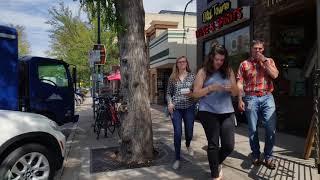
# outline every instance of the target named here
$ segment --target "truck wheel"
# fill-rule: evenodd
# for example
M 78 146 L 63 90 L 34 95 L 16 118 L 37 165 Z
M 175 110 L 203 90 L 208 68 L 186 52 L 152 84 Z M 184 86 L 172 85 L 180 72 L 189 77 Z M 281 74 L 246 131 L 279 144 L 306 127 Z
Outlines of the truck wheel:
M 39 144 L 26 144 L 16 149 L 8 155 L 0 165 L 0 177 L 4 177 L 5 180 L 22 179 L 30 180 L 33 179 L 47 179 L 51 180 L 53 179 L 55 167 L 54 154 L 47 149 L 43 146 Z

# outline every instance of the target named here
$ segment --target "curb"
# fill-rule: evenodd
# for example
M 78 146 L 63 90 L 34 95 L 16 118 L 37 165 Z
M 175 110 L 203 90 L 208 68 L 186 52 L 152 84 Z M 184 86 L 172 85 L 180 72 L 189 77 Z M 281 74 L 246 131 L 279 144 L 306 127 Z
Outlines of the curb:
M 71 144 L 73 141 L 75 137 L 75 133 L 78 126 L 79 121 L 75 123 L 74 123 L 73 127 L 72 127 L 70 135 L 68 136 L 66 140 L 66 144 L 65 155 L 62 167 L 57 171 L 54 179 L 56 180 L 60 180 L 63 174 L 65 166 L 67 165 L 69 154 L 71 151 L 72 146 Z

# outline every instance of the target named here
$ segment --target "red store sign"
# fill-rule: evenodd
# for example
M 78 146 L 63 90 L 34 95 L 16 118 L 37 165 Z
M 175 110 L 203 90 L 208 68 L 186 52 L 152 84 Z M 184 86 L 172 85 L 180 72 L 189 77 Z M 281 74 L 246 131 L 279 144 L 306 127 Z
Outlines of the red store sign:
M 211 22 L 210 23 L 210 24 L 205 25 L 197 29 L 196 34 L 196 38 L 199 38 L 213 32 L 218 30 L 227 25 L 239 20 L 243 18 L 243 8 L 237 8 L 233 10 L 224 14 Z

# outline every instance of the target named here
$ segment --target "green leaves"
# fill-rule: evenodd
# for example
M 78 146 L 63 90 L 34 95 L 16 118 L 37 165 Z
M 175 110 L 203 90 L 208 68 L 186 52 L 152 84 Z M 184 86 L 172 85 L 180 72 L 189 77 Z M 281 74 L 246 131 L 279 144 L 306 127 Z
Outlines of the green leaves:
M 46 52 L 51 56 L 62 59 L 70 64 L 73 64 L 77 66 L 78 78 L 81 82 L 85 84 L 89 84 L 90 70 L 88 62 L 88 53 L 93 47 L 93 46 L 97 41 L 97 21 L 95 20 L 90 21 L 90 23 L 82 21 L 79 16 L 74 16 L 69 8 L 65 7 L 63 3 L 60 3 L 58 7 L 53 7 L 49 10 L 50 18 L 47 23 L 51 25 L 50 34 L 51 45 L 51 50 Z M 107 28 L 102 28 L 101 35 L 101 43 L 106 45 L 106 55 L 107 59 L 105 67 L 106 68 L 111 65 L 118 64 L 118 60 L 119 52 L 117 43 L 116 38 L 116 33 L 106 29 Z
M 18 53 L 19 57 L 23 56 L 28 55 L 31 53 L 30 45 L 28 41 L 27 40 L 27 36 L 25 31 L 25 27 L 20 25 L 9 25 L 12 27 L 16 29 L 18 34 Z

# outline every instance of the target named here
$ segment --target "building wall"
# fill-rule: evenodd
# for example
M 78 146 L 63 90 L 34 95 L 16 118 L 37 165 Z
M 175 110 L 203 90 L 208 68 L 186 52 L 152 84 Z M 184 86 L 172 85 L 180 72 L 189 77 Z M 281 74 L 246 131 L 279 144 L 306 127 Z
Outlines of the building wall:
M 219 15 L 213 15 L 213 18 L 208 21 L 204 23 L 203 20 L 203 16 L 204 12 L 213 7 L 213 5 L 218 4 L 223 5 L 221 4 L 228 2 L 225 0 L 212 0 L 209 4 L 208 1 L 197 1 L 197 27 L 199 32 L 207 32 L 202 34 L 197 33 L 197 67 L 201 67 L 208 52 L 207 51 L 205 55 L 204 49 L 208 48 L 208 44 L 205 48 L 204 43 L 216 38 L 223 37 L 223 43 L 226 38 L 222 36 L 224 36 L 241 29 L 250 26 L 250 10 L 249 1 L 239 0 L 230 0 L 231 6 L 232 11 L 225 11 Z M 227 19 L 230 12 L 234 12 L 239 7 L 243 8 L 241 9 L 242 17 L 228 21 L 231 23 L 226 23 L 221 27 L 217 27 L 213 30 L 206 31 L 202 31 L 202 29 L 206 29 L 205 27 L 211 26 L 213 23 L 215 26 L 218 24 L 220 17 Z M 225 47 L 229 50 L 231 50 L 230 47 Z M 246 34 L 246 41 L 248 38 Z M 251 27 L 250 30 L 251 32 Z M 236 36 L 238 35 L 233 35 Z
M 207 56 L 210 51 L 210 46 L 217 40 L 221 44 L 225 46 L 229 52 L 229 61 L 236 72 L 238 66 L 241 60 L 247 58 L 249 51 L 249 47 L 251 36 L 251 27 L 250 10 L 249 1 L 233 0 L 229 1 L 223 0 L 214 0 L 209 3 L 206 1 L 197 1 L 197 25 L 198 29 L 197 38 L 197 64 L 198 68 L 201 67 Z M 219 15 L 212 15 L 212 18 L 205 23 L 203 23 L 203 16 L 207 10 L 217 6 L 224 7 L 221 5 L 227 2 L 231 2 L 231 10 L 226 10 Z M 233 15 L 234 12 L 239 12 L 240 11 L 242 16 L 236 16 L 236 19 Z M 222 18 L 223 23 L 222 27 L 217 26 Z M 214 26 L 213 30 L 208 31 L 208 27 Z M 234 18 L 230 21 L 230 14 Z M 229 21 L 224 20 L 229 18 Z M 215 11 L 211 11 L 212 14 Z M 240 10 L 236 8 L 241 8 Z
M 265 42 L 266 47 L 271 47 L 271 24 L 271 16 L 277 14 L 290 13 L 290 11 L 293 11 L 297 9 L 301 9 L 304 5 L 305 1 L 303 0 L 297 0 L 293 1 L 287 0 L 280 0 L 276 1 L 272 0 L 255 0 L 253 1 L 254 3 L 253 14 L 254 28 L 253 26 L 254 31 L 253 35 L 254 39 L 263 39 Z M 267 48 L 265 53 L 267 54 L 265 55 L 270 55 L 270 48 Z
M 166 85 L 168 77 L 170 76 L 172 68 L 175 63 L 177 57 L 183 56 L 187 56 L 191 67 L 194 72 L 196 71 L 196 39 L 195 35 L 196 27 L 196 16 L 185 14 L 185 25 L 186 33 L 184 37 L 183 22 L 183 15 L 172 14 L 168 14 L 146 13 L 145 18 L 145 30 L 149 28 L 152 21 L 159 21 L 160 24 L 162 21 L 164 26 L 166 22 L 177 22 L 177 28 L 160 29 L 156 29 L 154 36 L 155 37 L 151 37 L 148 43 L 149 47 L 149 51 L 150 67 L 149 74 L 150 78 L 149 85 L 149 94 L 151 103 L 156 103 L 160 104 L 165 102 L 164 98 L 165 98 Z
M 145 13 L 145 30 L 149 28 L 151 22 L 156 20 L 161 21 L 165 21 L 178 22 L 178 27 L 179 29 L 183 29 L 183 17 L 182 15 L 168 14 L 149 13 L 148 13 Z M 195 16 L 190 15 L 186 14 L 185 17 L 185 26 L 186 28 L 190 27 L 195 28 L 197 25 L 197 21 L 195 17 Z
M 275 81 L 275 89 L 274 93 L 277 106 L 277 127 L 279 131 L 283 131 L 302 136 L 306 135 L 312 115 L 312 85 L 312 77 L 303 76 L 305 67 L 309 66 L 310 60 L 309 56 L 312 52 L 312 46 L 316 39 L 315 30 L 315 0 L 297 0 L 293 1 L 287 0 L 280 0 L 276 1 L 268 0 L 255 0 L 253 13 L 254 21 L 254 33 L 253 35 L 255 39 L 263 39 L 265 42 L 266 55 L 273 58 L 280 72 L 279 76 Z M 294 35 L 290 35 L 290 33 L 298 33 Z M 294 41 L 289 40 L 294 38 Z

